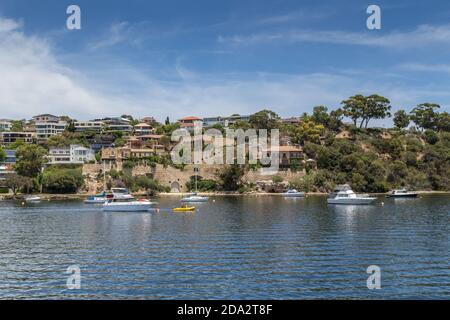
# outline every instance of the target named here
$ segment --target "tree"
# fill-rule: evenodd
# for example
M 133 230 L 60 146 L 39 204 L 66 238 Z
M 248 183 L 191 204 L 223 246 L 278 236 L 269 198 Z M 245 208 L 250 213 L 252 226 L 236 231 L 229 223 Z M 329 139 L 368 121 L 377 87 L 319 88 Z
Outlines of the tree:
M 320 143 L 320 137 L 324 130 L 324 126 L 313 121 L 309 120 L 310 121 L 301 121 L 300 125 L 292 128 L 292 134 L 294 143 L 300 143 L 304 144 L 307 141 L 316 143 Z
M 233 164 L 233 165 L 226 166 L 219 175 L 219 176 L 221 183 L 221 187 L 226 191 L 234 191 L 238 190 L 241 185 L 241 179 L 245 172 L 245 170 L 244 166 L 240 165 Z
M 280 117 L 274 112 L 270 110 L 264 109 L 250 116 L 249 121 L 249 122 L 254 129 L 265 129 L 270 130 L 278 127 L 278 125 L 280 121 Z
M 424 103 L 420 104 L 411 111 L 411 120 L 415 123 L 417 127 L 421 128 L 422 131 L 426 129 L 430 129 L 435 130 L 438 124 L 439 114 L 434 111 L 435 109 L 439 109 L 440 105 L 432 103 Z
M 80 168 L 75 169 L 71 168 L 63 169 L 65 168 L 55 168 L 51 167 L 44 171 L 42 178 L 42 185 L 46 192 L 53 193 L 75 193 L 84 183 L 84 179 Z
M 40 146 L 27 144 L 19 147 L 16 152 L 16 162 L 15 169 L 18 174 L 27 177 L 36 177 L 40 173 L 42 168 L 46 161 L 45 158 L 46 150 Z
M 328 112 L 328 108 L 326 106 L 320 105 L 322 106 L 317 106 L 313 108 L 312 120 L 318 124 L 321 124 L 327 128 L 330 122 L 330 115 L 326 112 Z
M 6 155 L 2 148 L 0 146 L 0 163 L 4 162 L 4 161 L 6 157 Z
M 12 190 L 14 195 L 16 195 L 18 190 L 21 189 L 27 189 L 27 192 L 33 185 L 32 180 L 29 178 L 21 176 L 15 173 L 11 173 L 13 174 L 9 174 L 6 176 L 5 185 Z
M 359 127 L 362 128 L 367 128 L 368 124 L 371 119 L 383 119 L 390 116 L 390 112 L 389 111 L 391 108 L 389 99 L 379 95 L 375 94 L 366 97 L 360 94 L 357 95 L 353 96 L 346 100 L 342 101 L 344 115 L 352 119 L 355 126 L 357 126 L 357 122 L 360 118 L 361 120 Z
M 408 114 L 403 110 L 397 110 L 399 111 L 395 112 L 393 121 L 394 121 L 395 126 L 400 130 L 405 128 L 408 127 L 408 126 L 410 122 L 410 118 Z
M 437 129 L 440 131 L 450 132 L 450 114 L 447 112 L 443 112 L 439 114 L 438 119 Z
M 23 130 L 23 128 L 24 120 L 12 120 L 11 123 L 12 125 L 10 131 L 13 132 L 22 132 Z
M 366 100 L 364 96 L 359 94 L 351 97 L 348 99 L 341 102 L 341 103 L 343 107 L 343 115 L 349 118 L 352 119 L 354 126 L 357 126 L 357 121 L 361 118 L 363 117 Z
M 165 125 L 169 125 L 170 124 L 170 120 L 168 116 L 167 116 L 165 121 Z

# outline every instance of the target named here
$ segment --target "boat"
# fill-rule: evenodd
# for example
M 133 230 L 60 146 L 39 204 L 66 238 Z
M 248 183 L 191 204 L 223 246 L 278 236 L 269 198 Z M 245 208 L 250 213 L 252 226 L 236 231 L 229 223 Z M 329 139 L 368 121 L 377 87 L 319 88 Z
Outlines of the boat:
M 354 193 L 351 189 L 349 185 L 340 185 L 335 188 L 334 192 L 330 194 L 327 200 L 327 204 L 333 204 L 356 205 L 365 205 L 373 203 L 377 199 L 374 197 L 370 197 L 366 195 L 358 195 Z
M 198 181 L 197 183 L 198 177 L 197 179 L 198 173 L 198 167 L 194 167 L 195 179 L 195 192 L 193 192 L 188 196 L 182 198 L 181 201 L 182 202 L 207 202 L 209 198 L 207 197 L 197 195 L 197 187 Z
M 130 199 L 134 199 L 134 197 L 129 193 L 128 189 L 124 188 L 111 188 L 112 195 L 108 195 L 107 198 L 118 198 L 122 199 L 126 198 Z
M 181 201 L 182 202 L 207 202 L 209 198 L 204 196 L 199 196 L 196 194 L 190 196 L 182 198 Z
M 138 199 L 138 200 L 133 197 L 129 197 L 127 196 L 123 197 L 119 197 L 109 198 L 103 205 L 103 211 L 114 212 L 140 212 L 149 211 L 157 203 L 146 199 Z
M 419 195 L 415 192 L 409 191 L 408 190 L 404 188 L 405 189 L 400 189 L 392 190 L 387 196 L 387 197 L 396 198 L 415 198 Z
M 194 206 L 190 207 L 186 205 L 182 207 L 177 207 L 173 208 L 173 211 L 176 212 L 180 212 L 195 211 L 196 207 Z
M 41 201 L 41 198 L 38 196 L 26 196 L 24 199 L 25 202 L 30 203 L 36 203 Z
M 107 194 L 108 193 L 104 192 L 96 195 L 88 196 L 86 200 L 84 200 L 84 203 L 90 204 L 103 203 L 107 201 Z
M 305 195 L 305 193 L 304 192 L 300 192 L 295 189 L 289 189 L 289 190 L 281 194 L 285 197 L 304 197 Z

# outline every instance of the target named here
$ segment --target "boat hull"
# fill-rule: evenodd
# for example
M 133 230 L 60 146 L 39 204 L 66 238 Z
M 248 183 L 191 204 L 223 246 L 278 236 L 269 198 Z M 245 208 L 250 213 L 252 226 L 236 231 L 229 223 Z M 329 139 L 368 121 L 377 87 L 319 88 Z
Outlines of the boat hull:
M 303 192 L 299 192 L 297 193 L 284 193 L 282 194 L 284 198 L 285 197 L 304 197 L 305 195 L 305 193 Z
M 356 199 L 354 198 L 352 199 L 327 199 L 327 203 L 329 204 L 350 205 L 367 205 L 372 203 L 377 199 L 375 198 L 360 198 Z
M 110 204 L 108 203 L 103 205 L 103 211 L 110 212 L 143 212 L 148 211 L 153 208 L 154 203 L 148 202 L 150 203 L 143 203 L 123 204 L 117 203 Z
M 101 204 L 106 202 L 106 198 L 104 199 L 88 199 L 84 200 L 84 203 L 89 204 Z
M 389 198 L 417 198 L 418 194 L 402 194 L 404 195 L 398 194 L 390 194 L 386 196 Z
M 202 198 L 194 198 L 196 199 L 185 198 L 181 199 L 181 202 L 190 203 L 203 202 L 207 202 L 208 200 L 208 198 L 206 197 Z

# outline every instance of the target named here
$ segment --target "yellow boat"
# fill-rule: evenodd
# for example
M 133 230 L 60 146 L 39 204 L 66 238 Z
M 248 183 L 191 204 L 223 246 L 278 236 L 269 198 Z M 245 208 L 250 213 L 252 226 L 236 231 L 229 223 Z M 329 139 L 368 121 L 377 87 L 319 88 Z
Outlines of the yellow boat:
M 173 211 L 176 212 L 194 211 L 195 211 L 196 208 L 194 206 L 192 207 L 185 206 L 183 207 L 179 207 L 173 208 Z

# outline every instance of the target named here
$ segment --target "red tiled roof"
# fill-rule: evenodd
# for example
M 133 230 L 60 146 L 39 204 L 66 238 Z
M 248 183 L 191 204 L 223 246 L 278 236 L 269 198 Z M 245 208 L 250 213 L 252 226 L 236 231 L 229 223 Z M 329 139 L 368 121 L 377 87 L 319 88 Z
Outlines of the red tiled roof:
M 200 121 L 204 119 L 193 116 L 188 116 L 190 117 L 186 117 L 178 120 L 179 121 L 193 121 L 198 120 Z

